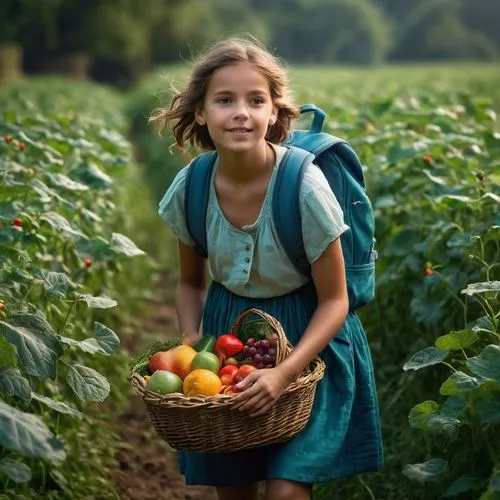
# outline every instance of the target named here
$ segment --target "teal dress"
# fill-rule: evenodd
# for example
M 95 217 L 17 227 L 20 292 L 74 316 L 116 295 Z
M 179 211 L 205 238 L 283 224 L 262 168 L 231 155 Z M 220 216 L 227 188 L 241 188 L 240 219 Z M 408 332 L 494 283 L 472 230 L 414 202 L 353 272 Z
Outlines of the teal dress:
M 356 314 L 350 311 L 342 327 L 320 354 L 326 365 L 325 375 L 318 385 L 310 419 L 302 432 L 288 442 L 230 453 L 204 453 L 178 452 L 179 467 L 188 485 L 234 485 L 269 479 L 283 479 L 312 484 L 380 469 L 384 465 L 378 403 L 371 356 L 364 330 Z M 203 334 L 220 334 L 227 332 L 238 316 L 248 308 L 255 307 L 265 311 L 279 320 L 291 344 L 298 344 L 318 304 L 314 284 L 296 271 L 279 242 L 272 218 L 272 188 L 283 153 L 283 148 L 276 148 L 277 158 L 260 215 L 254 224 L 238 228 L 231 225 L 220 209 L 212 176 L 207 219 L 208 265 L 212 281 L 208 291 L 203 318 Z M 306 171 L 300 194 L 300 203 L 304 243 L 309 261 L 313 263 L 333 240 L 349 229 L 344 223 L 342 211 L 321 171 L 312 164 Z M 160 203 L 159 214 L 180 240 L 189 245 L 195 245 L 186 228 L 184 213 L 185 168 L 178 174 Z

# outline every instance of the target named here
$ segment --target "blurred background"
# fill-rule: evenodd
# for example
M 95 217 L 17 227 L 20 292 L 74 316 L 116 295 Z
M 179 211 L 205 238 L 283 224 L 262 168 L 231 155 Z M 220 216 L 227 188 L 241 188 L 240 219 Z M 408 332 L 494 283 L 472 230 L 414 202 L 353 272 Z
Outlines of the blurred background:
M 23 73 L 62 73 L 78 78 L 90 78 L 122 87 L 130 87 L 142 75 L 157 65 L 181 61 L 213 41 L 230 33 L 250 32 L 266 43 L 268 47 L 291 63 L 375 65 L 381 63 L 456 60 L 497 61 L 500 53 L 499 0 L 171 0 L 3 0 L 0 7 L 0 81 L 13 80 Z

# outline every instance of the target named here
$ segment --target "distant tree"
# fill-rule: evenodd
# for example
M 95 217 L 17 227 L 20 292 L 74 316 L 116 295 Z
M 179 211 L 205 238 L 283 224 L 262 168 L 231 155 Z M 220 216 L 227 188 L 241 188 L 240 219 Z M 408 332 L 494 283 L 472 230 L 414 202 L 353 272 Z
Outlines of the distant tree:
M 489 39 L 493 41 L 496 47 L 500 50 L 500 0 L 461 0 L 458 14 L 461 20 L 464 25 L 477 33 L 481 33 Z
M 460 3 L 455 0 L 426 0 L 416 9 L 412 13 L 402 25 L 391 56 L 394 60 L 421 60 L 444 59 L 494 59 L 497 55 L 497 51 L 493 42 L 485 34 L 466 28 L 459 18 Z
M 275 26 L 271 31 L 273 35 L 272 42 L 287 60 L 311 63 L 332 62 L 347 62 L 355 64 L 371 64 L 383 61 L 390 47 L 390 26 L 380 9 L 367 0 L 312 0 L 295 2 L 293 11 L 283 12 L 281 18 L 275 18 Z

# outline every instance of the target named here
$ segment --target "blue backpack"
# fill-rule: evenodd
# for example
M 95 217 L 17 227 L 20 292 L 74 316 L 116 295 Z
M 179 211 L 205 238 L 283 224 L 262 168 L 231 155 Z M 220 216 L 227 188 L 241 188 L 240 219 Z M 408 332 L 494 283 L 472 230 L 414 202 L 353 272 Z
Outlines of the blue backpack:
M 375 286 L 375 262 L 377 255 L 374 249 L 374 218 L 371 204 L 366 193 L 364 175 L 359 159 L 349 144 L 340 138 L 321 132 L 326 113 L 312 103 L 301 106 L 301 113 L 314 112 L 310 130 L 294 130 L 282 145 L 287 148 L 276 177 L 272 200 L 274 222 L 280 241 L 290 260 L 300 273 L 309 276 L 311 272 L 303 244 L 299 206 L 299 193 L 304 170 L 313 161 L 322 170 L 344 213 L 344 221 L 351 228 L 340 236 L 345 261 L 350 310 L 354 310 L 373 299 Z M 185 208 L 187 228 L 196 245 L 195 250 L 200 256 L 207 257 L 206 226 L 206 215 L 210 189 L 210 181 L 216 158 L 216 152 L 208 152 L 200 155 L 190 164 L 186 179 Z

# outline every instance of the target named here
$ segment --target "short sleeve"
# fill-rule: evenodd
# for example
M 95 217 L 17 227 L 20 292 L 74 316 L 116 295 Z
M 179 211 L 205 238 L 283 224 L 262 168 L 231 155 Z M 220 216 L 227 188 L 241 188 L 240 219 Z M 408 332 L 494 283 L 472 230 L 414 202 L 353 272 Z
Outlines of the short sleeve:
M 188 167 L 181 170 L 176 176 L 160 202 L 158 213 L 163 220 L 176 236 L 180 240 L 185 244 L 191 246 L 195 246 L 195 242 L 190 235 L 187 229 L 184 204 L 185 196 L 185 186 Z
M 342 209 L 329 185 L 325 176 L 316 165 L 311 165 L 306 170 L 301 188 L 300 205 L 304 246 L 308 260 L 311 264 L 319 258 L 331 242 L 335 240 L 350 228 L 344 222 L 344 215 Z

